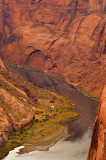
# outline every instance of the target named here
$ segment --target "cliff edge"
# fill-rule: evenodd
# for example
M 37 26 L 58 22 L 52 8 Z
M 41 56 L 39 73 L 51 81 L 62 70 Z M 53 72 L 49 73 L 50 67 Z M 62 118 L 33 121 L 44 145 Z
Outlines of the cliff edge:
M 102 94 L 100 98 L 99 106 L 97 110 L 96 120 L 95 120 L 93 132 L 91 143 L 90 149 L 89 151 L 88 160 L 106 160 L 106 84 Z
M 25 92 L 18 88 L 13 84 L 10 81 L 9 83 L 9 79 L 13 81 L 12 77 L 10 76 L 13 76 L 11 72 L 9 72 L 9 68 L 5 65 L 3 61 L 0 58 L 0 147 L 3 146 L 3 145 L 6 140 L 7 142 L 9 137 L 12 132 L 12 130 L 15 130 L 19 132 L 23 129 L 30 127 L 32 125 L 34 114 L 36 111 L 35 107 L 31 104 L 30 100 Z

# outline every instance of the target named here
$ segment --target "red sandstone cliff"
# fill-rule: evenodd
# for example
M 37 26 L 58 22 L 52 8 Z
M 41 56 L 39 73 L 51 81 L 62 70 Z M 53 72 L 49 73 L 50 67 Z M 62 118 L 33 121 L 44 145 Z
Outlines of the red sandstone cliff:
M 34 114 L 36 111 L 35 107 L 31 104 L 30 100 L 25 92 L 18 88 L 7 80 L 8 78 L 12 80 L 11 76 L 11 72 L 9 72 L 7 67 L 6 66 L 2 61 L 0 58 L 0 147 L 5 143 L 3 142 L 7 141 L 13 129 L 19 132 L 22 129 L 30 127 L 32 125 Z
M 71 107 L 72 109 L 72 105 L 71 101 L 66 100 L 66 98 L 58 95 L 49 91 L 44 90 L 27 81 L 25 81 L 20 77 L 18 75 L 14 74 L 11 72 L 6 68 L 4 63 L 0 60 L 0 159 L 5 156 L 8 152 L 19 145 L 26 142 L 27 143 L 31 142 L 32 143 L 37 143 L 42 141 L 44 142 L 48 141 L 48 137 L 49 135 L 51 140 L 51 134 L 53 140 L 63 133 L 63 128 L 60 124 L 64 119 L 68 119 L 72 118 L 72 119 L 78 116 L 78 114 L 74 112 L 72 112 Z M 24 130 L 26 128 L 30 128 L 26 130 Z M 22 131 L 21 133 L 16 133 L 19 132 Z M 33 126 L 32 124 L 33 121 Z M 8 143 L 3 143 L 6 142 Z
M 55 1 L 49 0 L 17 0 L 19 1 L 13 0 L 0 0 L 0 23 L 1 21 L 0 30 L 0 55 L 2 58 L 18 64 L 35 66 L 35 67 L 43 69 L 53 74 L 60 75 L 64 76 L 67 80 L 77 86 L 81 86 L 88 92 L 94 95 L 99 96 L 101 92 L 106 81 L 106 0 L 91 0 L 87 1 L 83 0 L 53 0 Z
M 100 98 L 99 106 L 97 110 L 96 120 L 95 120 L 93 132 L 91 143 L 90 149 L 89 151 L 88 160 L 106 160 L 106 85 L 105 87 L 102 94 Z

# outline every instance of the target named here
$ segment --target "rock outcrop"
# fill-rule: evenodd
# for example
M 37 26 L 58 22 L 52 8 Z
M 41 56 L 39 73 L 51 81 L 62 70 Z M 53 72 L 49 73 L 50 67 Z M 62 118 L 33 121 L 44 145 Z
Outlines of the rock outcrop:
M 5 64 L 4 63 L 0 58 L 0 68 L 5 69 L 7 71 L 9 71 L 9 67 Z
M 85 90 L 90 93 L 94 95 L 99 96 L 102 90 L 106 80 L 106 0 L 64 0 L 53 0 L 17 0 L 19 1 L 13 0 L 0 0 L 0 23 L 1 21 L 0 30 L 0 55 L 3 59 L 22 65 L 28 65 L 43 69 L 53 74 L 58 75 L 64 76 L 68 81 L 72 83 L 78 87 L 81 86 Z M 98 90 L 98 83 L 100 87 Z
M 0 159 L 2 159 L 9 151 L 18 146 L 21 145 L 26 142 L 27 143 L 32 143 L 47 142 L 48 143 L 49 136 L 50 136 L 50 140 L 49 142 L 52 143 L 51 138 L 53 139 L 53 140 L 59 136 L 64 132 L 64 128 L 60 123 L 65 120 L 74 119 L 74 118 L 79 116 L 79 114 L 72 111 L 72 103 L 71 101 L 66 99 L 66 97 L 59 96 L 58 94 L 45 90 L 36 86 L 34 86 L 34 84 L 24 80 L 23 78 L 9 71 L 5 68 L 5 64 L 1 61 L 0 62 L 0 116 Z
M 90 149 L 89 151 L 88 160 L 105 160 L 106 158 L 106 85 L 105 87 L 102 94 L 100 98 L 99 106 L 97 110 L 96 120 L 95 120 L 93 132 L 91 143 Z
M 12 73 L 8 71 L 5 65 L 1 59 L 0 62 L 0 147 L 3 145 L 5 141 L 7 141 L 12 131 L 14 130 L 18 132 L 19 132 L 23 129 L 30 127 L 32 125 L 34 114 L 36 111 L 35 107 L 31 104 L 30 100 L 25 92 L 21 90 L 8 81 L 3 75 L 4 72 L 5 76 L 7 75 L 5 74 L 10 74 Z

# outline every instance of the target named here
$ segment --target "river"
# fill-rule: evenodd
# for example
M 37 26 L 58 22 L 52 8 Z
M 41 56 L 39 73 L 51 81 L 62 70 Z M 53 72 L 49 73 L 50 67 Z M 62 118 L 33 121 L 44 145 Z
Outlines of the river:
M 22 148 L 25 146 L 21 146 L 9 152 L 9 154 L 2 160 L 24 160 L 22 159 L 29 160 L 87 160 L 87 157 L 90 145 L 91 138 L 93 127 L 94 121 L 96 116 L 96 112 L 98 104 L 98 101 L 97 101 L 86 96 L 82 93 L 77 91 L 77 89 L 72 86 L 67 82 L 62 80 L 57 79 L 55 76 L 45 73 L 28 71 L 24 69 L 16 67 L 11 67 L 12 71 L 18 74 L 24 78 L 26 80 L 31 82 L 40 87 L 57 93 L 64 96 L 68 97 L 68 99 L 72 100 L 72 101 L 75 106 L 73 110 L 80 113 L 80 118 L 77 119 L 73 121 L 65 122 L 64 125 L 67 126 L 67 136 L 66 136 L 57 142 L 54 146 L 50 147 L 47 151 L 38 151 L 38 150 L 25 154 L 18 154 L 20 148 Z

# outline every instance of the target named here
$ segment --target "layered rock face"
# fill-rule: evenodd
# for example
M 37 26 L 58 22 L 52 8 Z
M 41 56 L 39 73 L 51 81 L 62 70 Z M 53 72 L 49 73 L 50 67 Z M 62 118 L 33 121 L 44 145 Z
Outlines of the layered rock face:
M 88 157 L 88 160 L 105 160 L 106 158 L 106 85 L 101 96 L 98 109 L 97 112 L 96 119 L 94 125 L 93 133 L 92 138 L 90 149 Z
M 11 72 L 8 72 L 8 70 L 3 62 L 0 59 L 0 148 L 4 143 L 4 142 L 8 140 L 8 138 L 10 135 L 13 129 L 19 132 L 23 129 L 30 127 L 32 125 L 34 114 L 36 111 L 35 107 L 32 105 L 28 97 L 25 92 L 16 87 L 6 79 L 3 75 L 3 72 L 6 76 L 6 74 L 10 74 L 11 76 Z
M 68 81 L 77 86 L 81 86 L 85 90 L 90 93 L 94 95 L 99 96 L 105 83 L 106 79 L 106 0 L 57 0 L 39 0 L 41 1 L 35 0 L 0 0 L 0 23 L 1 21 L 0 30 L 0 55 L 3 59 L 22 65 L 28 65 L 43 69 L 53 74 L 58 75 L 64 76 Z

